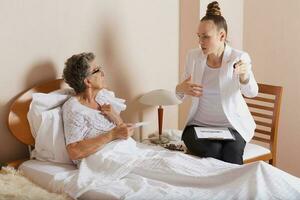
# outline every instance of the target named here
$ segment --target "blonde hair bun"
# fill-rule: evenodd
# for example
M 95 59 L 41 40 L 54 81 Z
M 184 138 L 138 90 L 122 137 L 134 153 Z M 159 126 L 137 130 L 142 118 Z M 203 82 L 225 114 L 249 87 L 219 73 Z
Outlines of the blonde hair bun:
M 212 1 L 214 2 L 209 3 L 207 7 L 206 14 L 206 16 L 210 16 L 214 15 L 221 16 L 221 10 L 219 6 L 219 3 L 216 1 Z

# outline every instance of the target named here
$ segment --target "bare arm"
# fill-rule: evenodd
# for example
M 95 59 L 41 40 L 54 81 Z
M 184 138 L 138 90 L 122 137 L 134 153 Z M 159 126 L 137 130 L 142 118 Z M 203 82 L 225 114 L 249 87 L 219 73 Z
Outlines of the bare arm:
M 126 139 L 131 136 L 133 135 L 133 129 L 131 125 L 121 124 L 109 132 L 100 135 L 94 138 L 85 139 L 77 142 L 72 143 L 67 145 L 67 150 L 69 155 L 72 160 L 76 160 L 84 158 L 96 152 L 106 144 L 114 140 L 119 139 Z

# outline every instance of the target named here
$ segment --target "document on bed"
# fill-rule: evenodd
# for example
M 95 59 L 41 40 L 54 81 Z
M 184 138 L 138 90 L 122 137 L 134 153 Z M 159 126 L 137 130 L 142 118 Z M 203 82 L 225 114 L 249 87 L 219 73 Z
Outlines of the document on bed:
M 230 132 L 228 128 L 210 127 L 194 127 L 196 134 L 199 139 L 204 139 L 227 140 L 235 140 L 235 139 L 234 135 Z

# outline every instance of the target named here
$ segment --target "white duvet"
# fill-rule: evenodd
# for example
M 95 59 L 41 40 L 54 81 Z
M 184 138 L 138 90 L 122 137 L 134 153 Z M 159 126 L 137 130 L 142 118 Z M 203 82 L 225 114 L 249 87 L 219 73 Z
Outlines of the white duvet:
M 131 139 L 114 141 L 108 144 L 96 153 L 82 160 L 79 169 L 69 172 L 60 173 L 56 175 L 52 182 L 52 187 L 54 191 L 60 192 L 64 191 L 75 199 L 90 190 L 96 190 L 102 194 L 103 199 L 128 199 L 132 200 L 151 199 L 165 199 L 171 200 L 182 199 L 186 200 L 191 199 L 258 199 L 300 199 L 300 179 L 282 171 L 264 162 L 259 162 L 248 164 L 241 166 L 227 163 L 211 158 L 201 159 L 177 152 L 165 150 L 161 148 L 138 143 Z

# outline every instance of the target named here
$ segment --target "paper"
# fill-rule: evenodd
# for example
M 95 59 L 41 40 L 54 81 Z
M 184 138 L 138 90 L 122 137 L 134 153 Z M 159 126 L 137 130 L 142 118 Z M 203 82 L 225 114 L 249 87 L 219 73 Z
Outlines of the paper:
M 136 128 L 150 124 L 150 122 L 140 122 L 133 124 L 133 128 Z
M 228 129 L 228 128 L 209 127 L 208 127 L 194 127 L 196 134 L 199 139 L 209 139 L 226 140 L 235 140 L 235 138 L 232 134 Z

